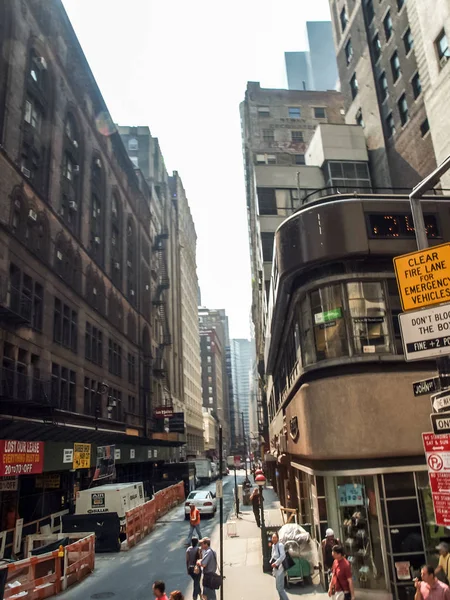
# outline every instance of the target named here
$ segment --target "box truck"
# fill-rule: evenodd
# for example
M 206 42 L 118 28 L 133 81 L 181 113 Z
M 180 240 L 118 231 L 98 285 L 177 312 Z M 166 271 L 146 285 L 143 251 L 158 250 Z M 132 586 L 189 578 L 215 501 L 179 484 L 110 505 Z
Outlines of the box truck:
M 143 483 L 129 483 L 107 484 L 100 486 L 77 492 L 76 498 L 75 515 L 87 514 L 108 513 L 117 513 L 122 525 L 125 523 L 125 515 L 127 511 L 140 505 L 145 502 Z
M 205 485 L 211 483 L 212 479 L 212 474 L 211 461 L 206 458 L 201 459 L 196 459 L 195 462 L 196 472 L 196 476 L 198 480 L 200 485 Z

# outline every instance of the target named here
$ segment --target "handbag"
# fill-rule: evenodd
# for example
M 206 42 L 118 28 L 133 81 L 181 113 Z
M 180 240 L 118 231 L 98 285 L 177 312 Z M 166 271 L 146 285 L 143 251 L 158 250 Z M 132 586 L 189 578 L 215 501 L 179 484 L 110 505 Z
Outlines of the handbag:
M 288 552 L 286 552 L 284 560 L 282 561 L 282 565 L 284 570 L 287 571 L 296 564 L 294 560 Z
M 220 589 L 223 582 L 223 578 L 222 574 L 215 572 L 204 573 L 203 580 L 203 586 L 210 589 L 216 590 Z M 216 561 L 216 570 L 218 565 L 216 552 L 213 551 L 214 556 Z

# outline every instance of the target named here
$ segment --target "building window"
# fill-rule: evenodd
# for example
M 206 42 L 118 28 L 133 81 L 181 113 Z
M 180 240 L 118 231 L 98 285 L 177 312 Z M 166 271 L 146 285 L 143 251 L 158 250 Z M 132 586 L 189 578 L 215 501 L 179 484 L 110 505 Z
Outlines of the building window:
M 81 162 L 79 134 L 77 125 L 73 116 L 70 112 L 66 117 L 63 142 L 63 159 L 61 183 L 61 215 L 63 219 L 73 233 L 78 234 L 78 229 L 80 208 L 80 189 L 81 185 L 80 172 L 80 166 Z
M 289 118 L 294 119 L 300 119 L 301 115 L 301 111 L 299 107 L 290 107 L 288 108 Z
M 261 240 L 262 246 L 263 262 L 271 262 L 273 257 L 274 237 L 274 232 L 261 232 Z
M 346 7 L 344 6 L 341 11 L 340 14 L 340 21 L 342 33 L 344 31 L 348 23 L 348 19 L 346 11 Z
M 136 383 L 136 358 L 132 353 L 128 353 L 128 382 L 133 385 L 137 384 Z
M 388 95 L 388 85 L 387 78 L 385 72 L 383 72 L 380 77 L 379 80 L 380 94 L 381 102 L 385 101 Z
M 84 410 L 85 414 L 100 417 L 102 413 L 102 396 L 98 392 L 99 387 L 99 383 L 93 379 L 85 378 L 84 381 Z
M 325 119 L 326 117 L 326 111 L 324 107 L 314 107 L 314 118 L 319 119 Z
M 435 45 L 437 52 L 440 65 L 442 68 L 446 63 L 450 56 L 450 51 L 446 34 L 444 28 L 435 41 Z
M 336 358 L 348 355 L 348 343 L 343 310 L 342 290 L 341 285 L 332 285 L 313 291 L 310 296 L 314 327 L 315 348 L 317 360 L 322 360 Z
M 402 126 L 406 124 L 409 118 L 408 113 L 408 107 L 405 94 L 403 94 L 400 98 L 397 103 L 398 107 Z
M 292 142 L 297 143 L 302 143 L 304 140 L 303 135 L 303 131 L 296 130 L 292 130 L 291 133 L 291 138 Z
M 408 55 L 411 50 L 412 50 L 413 46 L 413 39 L 411 31 L 411 28 L 410 30 L 409 26 L 407 30 L 403 36 L 403 41 L 406 55 Z
M 400 11 L 404 5 L 405 4 L 405 0 L 397 0 L 397 5 L 398 11 Z
M 420 128 L 420 129 L 422 137 L 424 137 L 430 129 L 428 120 L 427 118 L 421 123 Z
M 257 188 L 258 201 L 259 215 L 277 215 L 277 211 L 276 194 L 274 188 Z
M 41 331 L 43 326 L 44 295 L 43 286 L 34 280 L 20 269 L 14 264 L 10 262 L 9 279 L 9 305 L 11 310 L 22 317 L 25 320 L 36 330 Z
M 104 251 L 104 241 L 102 238 L 103 234 L 104 214 L 105 187 L 104 180 L 104 170 L 102 162 L 99 157 L 94 157 L 92 161 L 91 170 L 91 203 L 90 226 L 90 252 L 98 264 L 103 265 Z
M 109 372 L 114 375 L 118 377 L 122 377 L 122 349 L 120 345 L 109 338 L 108 359 Z
M 295 164 L 298 165 L 305 165 L 305 155 L 303 154 L 295 154 Z
M 69 369 L 61 366 L 56 363 L 52 363 L 51 392 L 52 405 L 58 407 L 59 409 L 74 412 L 76 411 L 76 375 L 75 371 Z
M 364 122 L 362 113 L 361 109 L 357 112 L 356 117 L 356 123 L 363 128 L 365 127 L 365 123 Z
M 121 201 L 116 191 L 112 193 L 111 216 L 111 237 L 110 242 L 111 278 L 115 286 L 121 289 L 122 287 L 122 213 Z
M 357 96 L 359 87 L 358 86 L 357 77 L 356 79 L 356 74 L 353 74 L 353 75 L 350 81 L 350 87 L 352 98 L 353 99 Z
M 347 290 L 352 334 L 354 350 L 357 354 L 376 353 L 388 353 L 390 350 L 390 343 L 388 331 L 387 313 L 383 287 L 381 282 L 353 282 L 347 284 Z
M 270 117 L 270 111 L 269 107 L 263 106 L 259 107 L 258 108 L 258 116 L 261 117 L 266 118 Z
M 388 41 L 392 35 L 393 29 L 392 18 L 391 20 L 390 12 L 388 12 L 385 17 L 383 21 L 384 30 L 386 39 L 386 41 Z
M 277 159 L 276 155 L 272 155 L 268 154 L 266 156 L 267 164 L 277 164 Z
M 327 184 L 328 187 L 332 187 L 342 193 L 351 192 L 357 190 L 364 191 L 371 187 L 370 177 L 367 163 L 363 162 L 346 162 L 330 161 L 328 165 L 329 173 Z
M 375 63 L 379 58 L 381 54 L 381 45 L 378 32 L 372 40 L 372 46 L 374 57 Z
M 270 129 L 264 129 L 263 132 L 263 140 L 266 142 L 274 142 L 274 131 Z
M 411 81 L 411 83 L 413 91 L 414 98 L 417 99 L 419 95 L 420 95 L 422 90 L 421 85 L 420 77 L 418 71 L 413 77 Z
M 86 322 L 85 339 L 85 358 L 90 361 L 102 367 L 103 361 L 103 337 L 102 333 L 98 328 L 93 326 L 88 322 Z
M 394 83 L 398 80 L 401 74 L 400 62 L 397 51 L 395 51 L 390 60 L 392 74 Z
M 349 39 L 346 44 L 345 47 L 345 53 L 347 65 L 349 65 L 352 59 L 353 55 L 353 49 L 351 39 Z
M 137 302 L 136 287 L 136 244 L 135 227 L 133 219 L 129 217 L 127 225 L 127 295 L 131 304 L 135 306 Z
M 59 298 L 55 297 L 53 321 L 53 341 L 60 344 L 76 353 L 77 352 L 78 338 L 78 313 L 62 302 Z
M 374 17 L 374 11 L 373 0 L 366 0 L 366 1 L 365 5 L 366 9 L 367 20 L 369 24 L 371 23 Z
M 130 138 L 128 141 L 128 150 L 131 151 L 137 151 L 139 148 L 139 144 L 137 139 L 135 138 Z
M 388 136 L 388 137 L 392 137 L 396 132 L 394 118 L 392 112 L 387 116 L 386 121 L 386 125 Z
M 136 397 L 131 395 L 129 395 L 128 398 L 128 409 L 129 413 L 134 414 L 136 414 Z

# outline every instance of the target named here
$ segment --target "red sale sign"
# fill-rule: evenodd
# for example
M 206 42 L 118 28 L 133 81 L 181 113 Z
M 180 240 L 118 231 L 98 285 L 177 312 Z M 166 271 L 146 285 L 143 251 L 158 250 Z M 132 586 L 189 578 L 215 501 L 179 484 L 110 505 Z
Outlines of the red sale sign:
M 5 476 L 14 476 L 28 474 L 38 474 L 43 472 L 44 450 L 44 442 L 28 441 L 6 440 L 0 440 L 0 477 Z
M 432 433 L 423 433 L 422 435 L 433 501 L 436 524 L 442 526 L 448 526 L 450 523 L 450 435 L 436 435 Z

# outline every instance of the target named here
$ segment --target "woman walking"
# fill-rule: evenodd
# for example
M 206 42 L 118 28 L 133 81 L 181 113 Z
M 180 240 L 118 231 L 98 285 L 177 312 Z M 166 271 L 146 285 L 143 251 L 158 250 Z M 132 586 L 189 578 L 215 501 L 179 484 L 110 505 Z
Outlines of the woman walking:
M 198 545 L 199 540 L 195 537 L 193 537 L 190 545 L 186 552 L 186 561 L 187 571 L 189 575 L 193 581 L 193 600 L 197 600 L 197 599 L 201 594 L 200 580 L 201 578 L 201 568 L 197 565 L 197 561 L 201 559 L 201 551 Z

